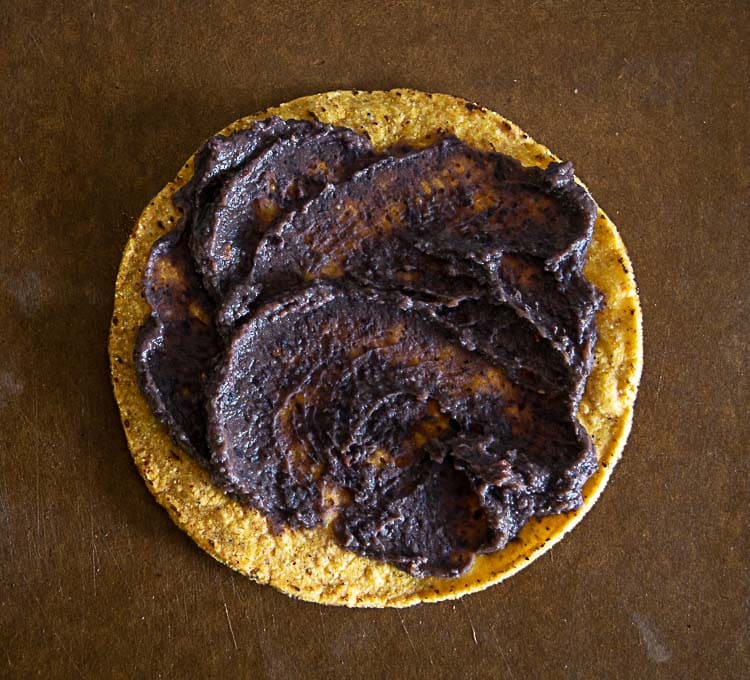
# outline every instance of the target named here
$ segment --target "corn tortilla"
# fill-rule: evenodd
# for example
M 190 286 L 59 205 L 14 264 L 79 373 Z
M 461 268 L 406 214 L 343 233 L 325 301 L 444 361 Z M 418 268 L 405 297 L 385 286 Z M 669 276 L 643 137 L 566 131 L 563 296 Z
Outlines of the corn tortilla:
M 599 209 L 585 274 L 606 295 L 607 304 L 598 315 L 599 336 L 594 365 L 579 411 L 579 418 L 594 440 L 600 467 L 584 486 L 584 506 L 572 513 L 530 521 L 513 542 L 494 554 L 478 556 L 470 571 L 455 579 L 415 578 L 389 564 L 373 561 L 340 548 L 328 527 L 271 533 L 265 516 L 232 500 L 211 484 L 207 473 L 175 445 L 150 410 L 138 387 L 132 356 L 137 331 L 151 311 L 141 294 L 143 272 L 153 242 L 178 223 L 179 214 L 172 202 L 173 193 L 191 177 L 193 167 L 191 158 L 175 178 L 152 200 L 138 220 L 126 246 L 117 279 L 109 346 L 113 386 L 129 446 L 137 467 L 157 501 L 165 507 L 176 524 L 217 560 L 261 583 L 266 583 L 294 597 L 315 602 L 356 607 L 405 607 L 416 603 L 458 598 L 504 580 L 547 551 L 578 523 L 600 495 L 619 459 L 629 433 L 642 363 L 641 311 L 632 269 L 625 247 L 612 221 Z M 433 142 L 441 132 L 450 132 L 475 147 L 503 152 L 528 165 L 545 166 L 557 157 L 498 114 L 452 96 L 399 89 L 386 92 L 337 91 L 304 97 L 238 120 L 221 132 L 227 134 L 268 116 L 318 120 L 368 133 L 377 150 L 401 141 L 419 146 Z

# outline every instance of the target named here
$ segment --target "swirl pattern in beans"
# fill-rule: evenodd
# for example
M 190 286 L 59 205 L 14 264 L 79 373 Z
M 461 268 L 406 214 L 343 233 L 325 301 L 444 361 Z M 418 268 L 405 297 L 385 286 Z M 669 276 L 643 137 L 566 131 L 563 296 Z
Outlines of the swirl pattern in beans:
M 594 202 L 574 178 L 571 163 L 552 163 L 547 169 L 527 168 L 503 154 L 477 150 L 449 135 L 424 148 L 397 147 L 377 154 L 364 136 L 346 128 L 270 118 L 229 136 L 212 138 L 196 156 L 194 177 L 175 197 L 184 214 L 179 225 L 154 245 L 145 276 L 144 293 L 153 313 L 140 332 L 135 354 L 140 384 L 152 408 L 179 444 L 211 472 L 216 484 L 233 497 L 266 515 L 274 531 L 328 525 L 342 547 L 421 576 L 457 576 L 468 569 L 475 555 L 501 549 L 530 518 L 573 510 L 582 504 L 581 488 L 597 467 L 592 442 L 575 415 L 592 363 L 601 296 L 582 274 L 596 213 Z

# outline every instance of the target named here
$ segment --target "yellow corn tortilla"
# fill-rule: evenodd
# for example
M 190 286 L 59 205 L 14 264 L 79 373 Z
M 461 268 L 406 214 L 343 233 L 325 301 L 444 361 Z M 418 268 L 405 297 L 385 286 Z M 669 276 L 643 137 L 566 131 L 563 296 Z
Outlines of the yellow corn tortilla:
M 191 177 L 193 158 L 143 211 L 126 246 L 117 279 L 109 347 L 113 385 L 128 443 L 137 467 L 157 501 L 166 508 L 174 522 L 211 556 L 260 583 L 266 583 L 292 596 L 313 602 L 356 607 L 402 607 L 424 602 L 453 599 L 503 581 L 548 550 L 579 522 L 597 499 L 619 459 L 629 433 L 642 363 L 641 310 L 630 261 L 615 225 L 599 210 L 585 275 L 606 295 L 607 305 L 598 315 L 599 335 L 594 365 L 579 412 L 579 418 L 593 438 L 601 467 L 584 487 L 584 505 L 574 513 L 529 521 L 516 540 L 495 554 L 478 556 L 469 572 L 455 579 L 415 578 L 391 566 L 359 556 L 339 548 L 328 527 L 305 530 L 286 530 L 276 537 L 270 530 L 266 519 L 258 512 L 233 501 L 212 485 L 206 472 L 175 445 L 150 410 L 137 385 L 132 356 L 136 333 L 151 311 L 141 294 L 143 270 L 154 241 L 176 225 L 179 215 L 171 200 L 175 191 Z M 502 116 L 452 96 L 400 89 L 384 92 L 338 91 L 303 97 L 237 121 L 221 132 L 227 134 L 268 116 L 319 120 L 367 133 L 378 150 L 400 141 L 422 146 L 435 140 L 439 132 L 448 131 L 477 148 L 495 150 L 513 156 L 526 165 L 544 166 L 558 158 Z

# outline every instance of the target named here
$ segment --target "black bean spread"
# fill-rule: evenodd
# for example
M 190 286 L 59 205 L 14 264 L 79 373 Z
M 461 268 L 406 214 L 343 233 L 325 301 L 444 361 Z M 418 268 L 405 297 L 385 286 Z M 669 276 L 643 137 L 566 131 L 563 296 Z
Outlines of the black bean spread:
M 529 169 L 503 154 L 476 150 L 450 135 L 424 148 L 401 146 L 376 154 L 367 138 L 347 128 L 271 117 L 233 135 L 213 137 L 196 156 L 194 176 L 174 197 L 184 215 L 177 227 L 155 243 L 145 273 L 144 294 L 153 311 L 139 335 L 134 354 L 140 383 L 153 411 L 179 445 L 210 472 L 215 483 L 229 495 L 266 515 L 273 530 L 329 525 L 338 543 L 350 551 L 392 564 L 416 576 L 457 576 L 469 568 L 476 554 L 498 551 L 533 517 L 570 511 L 582 505 L 581 488 L 598 466 L 591 439 L 577 420 L 578 404 L 591 368 L 601 296 L 582 274 L 596 214 L 594 201 L 575 180 L 570 162 Z

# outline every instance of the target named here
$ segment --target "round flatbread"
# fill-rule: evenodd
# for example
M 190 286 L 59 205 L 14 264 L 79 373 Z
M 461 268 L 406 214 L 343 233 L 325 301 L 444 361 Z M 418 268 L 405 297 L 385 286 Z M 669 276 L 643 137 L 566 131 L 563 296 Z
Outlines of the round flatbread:
M 629 433 L 642 363 L 641 311 L 630 260 L 614 224 L 599 210 L 585 274 L 607 299 L 597 318 L 599 333 L 594 365 L 579 410 L 579 419 L 593 438 L 600 466 L 584 487 L 584 505 L 575 512 L 531 520 L 511 543 L 496 553 L 478 556 L 469 571 L 455 579 L 415 578 L 391 565 L 364 558 L 340 548 L 328 527 L 303 530 L 288 529 L 274 536 L 265 517 L 226 496 L 212 484 L 207 473 L 173 443 L 164 427 L 156 420 L 138 386 L 132 358 L 137 331 L 152 311 L 142 296 L 142 275 L 154 241 L 176 225 L 180 216 L 171 196 L 192 176 L 191 158 L 175 178 L 152 200 L 138 220 L 126 246 L 117 279 L 109 346 L 113 385 L 128 443 L 137 467 L 152 493 L 173 519 L 202 548 L 218 560 L 261 583 L 267 583 L 292 596 L 320 603 L 362 607 L 401 607 L 423 602 L 456 598 L 504 580 L 547 551 L 580 521 L 601 493 L 619 459 Z M 557 157 L 499 114 L 452 96 L 400 89 L 384 92 L 338 91 L 303 97 L 237 121 L 221 131 L 223 135 L 249 126 L 252 122 L 275 114 L 283 118 L 313 119 L 367 133 L 378 151 L 399 142 L 423 145 L 448 131 L 478 149 L 500 151 L 527 165 L 545 167 Z

